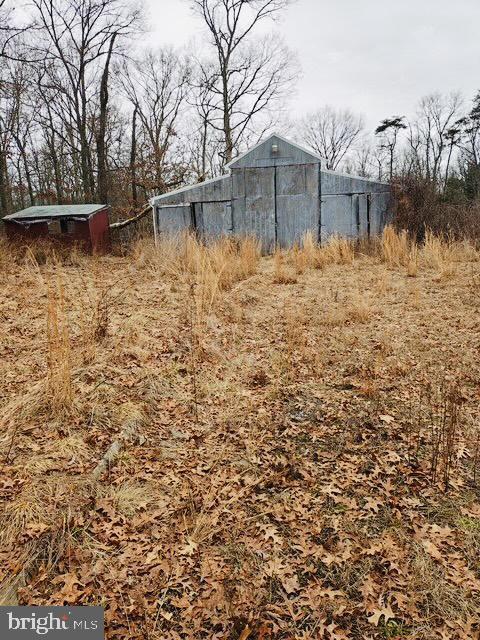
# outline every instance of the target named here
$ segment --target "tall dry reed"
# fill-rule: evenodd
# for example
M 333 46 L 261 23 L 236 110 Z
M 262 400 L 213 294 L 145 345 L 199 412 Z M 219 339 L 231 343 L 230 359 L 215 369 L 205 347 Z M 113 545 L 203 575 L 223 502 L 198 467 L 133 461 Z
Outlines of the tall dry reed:
M 65 305 L 64 285 L 59 274 L 53 283 L 48 283 L 47 296 L 47 346 L 48 350 L 47 359 L 48 370 L 47 375 L 47 397 L 50 408 L 54 414 L 67 412 L 72 408 L 73 402 L 71 344 Z

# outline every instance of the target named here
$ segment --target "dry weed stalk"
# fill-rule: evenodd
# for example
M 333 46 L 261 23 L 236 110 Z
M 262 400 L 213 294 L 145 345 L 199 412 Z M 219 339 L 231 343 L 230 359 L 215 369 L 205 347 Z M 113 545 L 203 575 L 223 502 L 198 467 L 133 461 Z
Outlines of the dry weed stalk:
M 452 244 L 452 253 L 454 261 L 463 262 L 478 262 L 480 259 L 480 252 L 471 240 L 466 238 Z
M 451 261 L 452 257 L 452 241 L 436 235 L 427 229 L 422 252 L 422 258 L 425 265 L 434 269 L 441 270 L 445 264 Z
M 392 289 L 392 285 L 391 276 L 387 269 L 383 269 L 379 275 L 376 284 L 376 289 L 378 292 L 378 294 L 383 296 Z
M 72 408 L 73 402 L 71 345 L 65 306 L 64 286 L 61 277 L 57 274 L 55 285 L 48 283 L 47 294 L 47 335 L 48 357 L 47 394 L 51 409 L 56 414 L 68 411 Z
M 407 277 L 416 277 L 418 273 L 418 266 L 419 254 L 417 246 L 415 242 L 410 248 L 406 267 Z
M 408 292 L 408 304 L 414 309 L 419 310 L 422 306 L 422 297 L 420 288 L 415 284 L 409 287 Z
M 305 325 L 307 322 L 302 310 L 295 309 L 285 310 L 284 311 L 284 338 L 286 346 L 286 350 L 289 358 L 292 358 L 296 352 L 302 352 L 306 344 L 306 340 Z
M 346 309 L 346 318 L 351 321 L 363 323 L 368 321 L 372 314 L 372 307 L 369 300 L 359 291 L 355 291 L 353 295 L 350 303 Z
M 295 272 L 297 276 L 302 275 L 305 271 L 308 265 L 307 257 L 304 249 L 300 248 L 296 243 L 292 250 L 291 254 Z
M 183 283 L 188 287 L 193 282 L 195 286 L 195 301 L 198 317 L 209 314 L 222 291 L 228 291 L 235 283 L 250 277 L 256 273 L 261 255 L 261 246 L 257 239 L 250 237 L 237 238 L 223 237 L 208 245 L 204 243 L 193 233 L 180 234 L 160 237 L 156 246 L 149 240 L 138 240 L 134 247 L 133 255 L 136 266 L 142 269 L 146 267 L 154 276 L 166 276 Z
M 93 328 L 93 334 L 94 338 L 98 343 L 106 337 L 110 321 L 110 312 L 111 298 L 109 288 L 104 286 L 98 290 L 98 295 L 94 311 Z
M 438 280 L 445 280 L 454 276 L 456 272 L 455 259 L 456 250 L 457 245 L 451 237 L 437 236 L 427 229 L 424 244 L 422 251 L 422 257 L 424 264 L 428 267 L 435 269 L 438 273 Z
M 427 455 L 429 473 L 432 484 L 441 483 L 445 490 L 449 489 L 453 472 L 457 466 L 459 449 L 460 445 L 465 439 L 462 411 L 464 400 L 456 380 L 443 379 L 437 388 L 431 383 L 426 384 L 419 396 L 417 413 L 410 407 L 410 417 L 407 429 L 410 450 L 415 458 L 419 458 L 423 453 Z
M 324 254 L 326 263 L 331 263 L 341 265 L 352 265 L 355 257 L 354 243 L 346 238 L 335 235 L 330 237 L 322 250 Z
M 480 423 L 477 427 L 477 432 L 473 440 L 473 460 L 472 464 L 473 468 L 473 480 L 474 486 L 477 486 L 479 478 L 480 472 Z
M 297 282 L 297 278 L 288 272 L 286 264 L 286 255 L 284 251 L 277 247 L 273 255 L 274 275 L 274 280 L 273 280 L 275 284 L 293 284 Z
M 410 257 L 410 245 L 407 231 L 403 230 L 398 233 L 392 226 L 387 225 L 383 231 L 380 243 L 380 249 L 382 260 L 390 266 L 404 266 L 408 264 Z
M 303 249 L 303 253 L 305 257 L 305 261 L 308 268 L 313 268 L 319 266 L 318 257 L 319 250 L 320 248 L 318 244 L 315 240 L 311 231 L 307 231 L 303 237 L 302 243 Z
M 197 383 L 198 374 L 197 370 L 198 368 L 197 364 L 199 349 L 199 322 L 198 309 L 195 298 L 195 284 L 191 282 L 189 288 L 188 321 L 189 336 L 190 344 L 190 368 L 194 415 L 197 426 L 199 422 L 199 414 L 198 409 L 199 405 L 198 388 L 198 381 Z
M 120 407 L 119 416 L 119 420 L 121 427 L 119 435 L 111 444 L 106 452 L 93 471 L 91 476 L 93 481 L 98 481 L 101 477 L 116 461 L 120 453 L 125 446 L 127 442 L 132 440 L 137 441 L 141 440 L 139 431 L 145 420 L 144 412 L 141 407 L 131 402 L 126 402 Z

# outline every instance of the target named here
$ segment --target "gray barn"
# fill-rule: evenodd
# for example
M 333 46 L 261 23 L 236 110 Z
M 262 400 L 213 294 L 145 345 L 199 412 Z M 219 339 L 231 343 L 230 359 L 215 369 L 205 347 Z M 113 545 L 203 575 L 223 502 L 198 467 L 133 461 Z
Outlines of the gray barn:
M 227 165 L 230 174 L 155 197 L 152 201 L 155 236 L 162 234 L 174 234 L 186 229 L 192 229 L 206 239 L 232 234 L 257 236 L 262 242 L 263 251 L 269 252 L 276 246 L 287 248 L 299 243 L 306 232 L 310 230 L 321 243 L 334 234 L 354 238 L 376 235 L 381 232 L 388 218 L 391 197 L 389 185 L 362 178 L 349 176 L 322 169 L 320 157 L 277 135 L 273 135 Z

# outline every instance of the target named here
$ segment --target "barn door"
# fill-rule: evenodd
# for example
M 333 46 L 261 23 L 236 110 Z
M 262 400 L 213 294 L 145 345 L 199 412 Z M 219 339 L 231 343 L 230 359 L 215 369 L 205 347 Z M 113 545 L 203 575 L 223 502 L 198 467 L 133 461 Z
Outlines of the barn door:
M 312 232 L 314 240 L 318 239 L 320 210 L 319 206 L 319 191 L 320 169 L 319 165 L 313 164 L 293 165 L 279 166 L 275 167 L 276 225 L 276 240 L 278 245 L 284 249 L 300 243 L 307 232 Z
M 347 194 L 329 194 L 322 196 L 321 209 L 322 226 L 321 229 L 321 237 L 322 243 L 328 240 L 328 238 L 334 235 L 338 235 L 353 238 L 357 237 L 358 233 L 357 220 L 357 210 L 353 195 Z
M 261 241 L 263 251 L 269 252 L 274 248 L 276 239 L 275 214 L 275 168 L 270 166 L 265 168 L 246 168 L 244 175 L 244 211 L 241 210 L 241 201 L 235 200 L 234 205 L 236 209 L 235 214 L 235 221 L 239 231 L 247 235 L 253 235 Z
M 233 230 L 232 205 L 231 200 L 227 201 L 193 203 L 194 210 L 195 226 L 198 234 L 206 240 L 213 239 L 232 234 Z
M 156 229 L 159 234 L 172 235 L 176 235 L 192 227 L 192 212 L 189 204 L 180 204 L 178 205 L 161 205 L 156 207 Z

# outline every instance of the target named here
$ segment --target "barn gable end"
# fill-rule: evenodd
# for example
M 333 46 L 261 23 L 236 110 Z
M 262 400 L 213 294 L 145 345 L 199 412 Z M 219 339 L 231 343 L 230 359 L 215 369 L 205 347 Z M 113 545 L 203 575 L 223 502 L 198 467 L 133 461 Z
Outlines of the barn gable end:
M 231 170 L 243 168 L 269 167 L 285 165 L 292 165 L 319 164 L 322 160 L 312 152 L 308 151 L 297 145 L 276 134 L 273 134 L 255 147 L 232 161 L 226 166 Z

